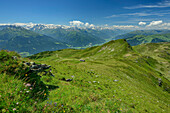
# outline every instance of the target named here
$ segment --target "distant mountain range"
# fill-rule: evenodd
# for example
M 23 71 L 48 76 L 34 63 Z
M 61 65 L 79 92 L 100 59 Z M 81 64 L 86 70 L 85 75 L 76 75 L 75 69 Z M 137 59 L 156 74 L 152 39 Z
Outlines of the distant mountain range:
M 138 30 L 134 31 L 120 35 L 117 36 L 112 39 L 125 39 L 133 37 L 137 35 L 144 35 L 145 36 L 157 34 L 163 34 L 170 33 L 170 30 Z
M 103 30 L 86 28 L 82 29 L 75 27 L 71 27 L 73 28 L 60 26 L 51 27 L 43 25 L 35 25 L 30 27 L 26 26 L 22 26 L 7 25 L 3 25 L 5 26 L 0 26 L 0 49 L 5 49 L 18 52 L 26 55 L 33 54 L 44 51 L 50 51 L 62 49 L 72 47 L 87 47 L 92 46 L 96 44 L 101 44 L 109 40 L 114 36 L 121 34 L 121 30 L 113 30 L 105 29 Z M 124 31 L 122 32 L 126 32 L 128 31 Z
M 104 43 L 104 42 L 109 41 L 115 36 L 125 33 L 129 32 L 129 30 L 122 30 L 116 29 L 112 30 L 110 29 L 92 28 L 85 28 L 73 27 L 59 26 L 51 27 L 44 25 L 36 25 L 31 28 L 28 29 L 31 30 L 37 33 L 38 33 L 53 37 L 53 38 L 63 42 L 67 43 L 73 47 L 81 47 L 89 45 L 89 44 L 92 45 Z
M 105 40 L 92 34 L 93 33 L 88 33 L 86 30 L 82 29 L 77 29 L 79 28 L 73 29 L 69 29 L 57 28 L 55 29 L 30 29 L 33 30 L 35 32 L 42 34 L 44 34 L 62 42 L 64 42 L 68 44 L 72 47 L 81 47 L 86 46 L 90 44 L 92 45 L 97 44 L 99 44 L 105 42 Z
M 9 27 L 4 28 L 1 30 L 0 31 L 0 48 L 2 49 L 6 49 L 12 51 L 16 51 L 20 53 L 22 52 L 26 52 L 30 54 L 33 54 L 48 50 L 49 51 L 67 48 L 66 44 L 64 43 L 62 43 L 48 36 L 39 34 L 21 27 L 11 26 L 7 26 Z
M 0 26 L 0 49 L 5 49 L 18 52 L 24 56 L 25 55 L 26 56 L 44 51 L 51 51 L 68 48 L 78 47 L 85 48 L 105 43 L 111 40 L 120 39 L 126 39 L 129 44 L 133 46 L 145 43 L 170 42 L 170 30 L 140 30 L 134 31 L 117 29 L 113 29 L 91 28 L 84 28 L 65 26 L 58 25 L 58 26 L 40 24 L 36 24 L 38 25 L 22 26 L 6 25 Z
M 166 33 L 168 34 L 159 34 L 144 36 L 146 35 L 137 35 L 133 37 L 128 38 L 126 39 L 129 44 L 133 46 L 138 45 L 145 43 L 153 43 L 166 42 L 170 42 L 170 33 Z

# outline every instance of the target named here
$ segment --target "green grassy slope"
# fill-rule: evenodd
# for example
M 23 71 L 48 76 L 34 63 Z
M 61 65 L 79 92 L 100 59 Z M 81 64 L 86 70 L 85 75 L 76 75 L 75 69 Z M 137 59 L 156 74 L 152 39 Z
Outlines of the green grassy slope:
M 100 46 L 96 46 L 81 50 L 71 49 L 65 49 L 57 51 L 44 52 L 33 55 L 28 58 L 33 58 L 35 59 L 50 56 L 48 57 L 59 56 L 56 58 L 85 58 L 92 57 L 96 59 L 96 58 L 109 59 L 112 57 L 119 57 L 125 55 L 127 53 L 131 52 L 135 54 L 133 50 L 132 51 L 132 47 L 123 39 L 119 39 L 121 40 L 117 40 L 113 41 L 113 40 Z
M 44 63 L 48 64 L 52 66 L 52 72 L 55 76 L 54 78 L 49 80 L 47 77 L 43 77 L 43 81 L 47 84 L 54 85 L 58 85 L 60 88 L 50 91 L 50 92 L 47 100 L 39 105 L 48 106 L 46 110 L 48 111 L 69 112 L 117 112 L 163 112 L 167 113 L 169 109 L 170 98 L 169 97 L 169 87 L 170 83 L 168 79 L 167 70 L 164 65 L 161 67 L 161 60 L 153 55 L 151 57 L 143 52 L 139 53 L 143 47 L 131 47 L 126 41 L 122 39 L 122 40 L 111 41 L 103 45 L 90 48 L 83 50 L 66 49 L 58 51 L 50 52 L 45 52 L 34 55 L 30 57 L 33 60 L 40 63 Z M 169 65 L 169 57 L 167 57 L 163 60 L 167 60 L 167 65 Z M 65 81 L 65 79 L 73 79 L 69 82 Z M 78 61 L 84 58 L 85 62 Z M 165 44 L 165 46 L 169 47 L 169 43 Z M 159 84 L 160 78 L 162 85 Z M 163 69 L 159 70 L 159 68 L 163 68 Z M 163 46 L 163 44 L 159 44 Z
M 160 72 L 170 80 L 170 75 L 169 77 L 170 73 L 169 69 L 170 67 L 170 42 L 164 42 L 160 43 L 152 43 L 142 44 L 137 46 L 133 46 L 133 47 L 139 54 L 144 55 L 150 56 L 155 59 L 160 63 L 158 64 L 157 65 L 157 70 L 159 70 L 159 72 Z
M 133 37 L 139 35 L 144 35 L 145 36 L 157 34 L 163 34 L 170 33 L 170 30 L 135 30 L 137 31 L 133 31 L 125 34 L 119 35 L 112 39 L 125 39 Z
M 168 34 L 158 34 L 146 36 L 142 35 L 137 35 L 133 37 L 128 38 L 126 39 L 129 44 L 132 45 L 132 46 L 141 44 L 146 43 L 153 43 L 166 42 L 170 42 L 170 33 L 166 33 Z
M 36 72 L 34 72 L 30 73 L 30 69 L 29 67 L 24 65 L 24 62 L 28 62 L 31 60 L 22 58 L 17 54 L 18 53 L 1 50 L 0 53 L 0 84 L 1 82 L 0 89 L 0 112 L 4 113 L 11 112 L 9 113 L 16 112 L 35 112 L 35 109 L 33 108 L 37 107 L 37 103 L 40 103 L 47 99 L 47 97 L 49 94 L 49 90 L 44 83 L 40 78 L 39 74 Z

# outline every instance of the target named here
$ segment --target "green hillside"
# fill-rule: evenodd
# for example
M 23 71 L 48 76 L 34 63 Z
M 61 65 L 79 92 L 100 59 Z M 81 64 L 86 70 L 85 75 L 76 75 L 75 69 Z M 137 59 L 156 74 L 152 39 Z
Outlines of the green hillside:
M 21 112 L 22 108 L 26 112 L 77 112 L 93 113 L 104 112 L 156 112 L 160 113 L 161 112 L 167 113 L 169 110 L 170 97 L 169 96 L 170 91 L 169 87 L 170 85 L 168 67 L 170 65 L 169 50 L 170 43 L 150 44 L 145 44 L 132 47 L 123 39 L 111 41 L 103 45 L 85 49 L 84 50 L 66 49 L 55 51 L 48 51 L 37 54 L 24 59 L 18 56 L 16 53 L 4 51 L 0 51 L 1 71 L 1 84 L 2 82 L 0 93 L 1 97 L 0 100 L 1 104 L 0 109 L 4 112 L 8 112 L 16 108 L 17 112 Z M 48 74 L 44 75 L 45 72 L 38 72 L 32 73 L 28 71 L 29 67 L 23 65 L 24 62 L 36 62 L 36 64 L 46 64 L 51 66 L 50 71 L 48 70 Z M 33 89 L 35 88 L 35 93 L 29 90 L 30 86 L 25 87 L 22 83 L 29 83 L 33 84 L 36 80 L 42 88 L 30 87 Z M 37 97 L 32 97 L 31 99 L 32 94 L 37 95 Z M 32 79 L 34 82 L 27 82 Z M 25 93 L 20 93 L 21 89 Z M 28 96 L 23 97 L 26 93 Z M 51 72 L 54 76 L 50 76 Z M 45 90 L 47 92 L 40 92 Z M 17 60 L 14 56 L 17 56 Z M 18 90 L 15 90 L 16 86 Z M 30 91 L 30 93 L 25 92 Z
M 133 46 L 145 43 L 151 43 L 166 42 L 170 42 L 170 33 L 166 33 L 168 34 L 158 34 L 145 36 L 143 35 L 137 35 L 133 37 L 127 38 L 126 39 L 129 44 Z
M 169 80 L 168 67 L 164 67 L 169 65 L 169 58 L 164 52 L 165 56 L 166 65 L 161 64 L 162 61 L 157 57 L 149 56 L 147 54 L 139 53 L 140 47 L 132 47 L 124 40 L 115 40 L 107 43 L 103 45 L 85 49 L 86 50 L 79 50 L 67 49 L 58 51 L 50 52 L 45 52 L 29 57 L 38 62 L 50 64 L 53 68 L 53 72 L 56 76 L 53 81 L 59 81 L 60 90 L 55 90 L 50 92 L 49 100 L 53 102 L 64 103 L 65 107 L 71 106 L 77 112 L 107 112 L 107 111 L 111 112 L 115 111 L 126 112 L 167 112 L 169 103 L 169 87 L 170 83 Z M 162 52 L 161 48 L 164 46 L 169 46 L 169 43 L 162 43 L 158 51 Z M 69 82 L 64 81 L 64 79 L 73 79 L 73 81 Z M 85 62 L 78 61 L 81 59 L 85 60 Z M 158 82 L 161 80 L 162 85 Z M 52 81 L 47 83 L 52 83 Z M 51 110 L 53 105 L 51 105 Z
M 35 107 L 37 102 L 39 103 L 42 102 L 47 99 L 47 97 L 49 94 L 49 90 L 42 80 L 39 78 L 41 78 L 38 73 L 38 72 L 29 70 L 31 69 L 30 67 L 25 65 L 24 62 L 28 62 L 31 60 L 22 58 L 17 54 L 18 53 L 1 50 L 0 53 L 0 83 L 1 81 L 0 90 L 0 112 L 5 113 L 10 112 L 30 112 Z
M 120 35 L 117 36 L 112 39 L 125 39 L 133 37 L 139 35 L 144 35 L 145 36 L 157 34 L 165 34 L 170 33 L 170 30 L 138 30 L 134 31 Z
M 169 77 L 170 73 L 169 69 L 170 67 L 170 42 L 164 42 L 160 43 L 152 43 L 142 44 L 137 46 L 133 46 L 134 49 L 140 54 L 149 56 L 155 59 L 158 59 L 156 60 L 160 63 L 158 64 L 157 65 L 157 71 L 158 69 L 160 73 L 161 71 L 162 75 L 164 75 L 169 81 L 170 79 L 170 75 Z
M 0 31 L 0 49 L 6 49 L 12 51 L 17 51 L 17 52 L 22 54 L 27 53 L 27 55 L 32 54 L 38 53 L 38 52 L 54 50 L 62 49 L 67 48 L 67 47 L 65 43 L 62 43 L 48 36 L 42 35 L 39 34 L 23 28 L 22 27 L 10 26 L 5 28 L 1 30 Z

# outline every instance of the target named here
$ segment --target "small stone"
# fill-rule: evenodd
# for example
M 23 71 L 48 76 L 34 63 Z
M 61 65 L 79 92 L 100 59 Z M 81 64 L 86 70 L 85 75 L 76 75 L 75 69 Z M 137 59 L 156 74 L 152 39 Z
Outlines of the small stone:
M 115 79 L 114 82 L 115 82 L 119 81 Z
M 81 62 L 85 62 L 85 60 L 81 59 L 80 60 Z
M 36 65 L 35 62 L 30 62 L 31 65 Z
M 28 62 L 24 63 L 25 65 L 30 66 L 30 64 L 31 63 Z
M 26 86 L 29 87 L 32 85 L 29 83 L 27 83 Z
M 38 65 L 32 65 L 31 68 L 34 69 L 38 69 Z
M 51 73 L 50 74 L 50 75 L 54 77 L 56 76 Z
M 15 60 L 17 60 L 17 56 L 13 56 L 11 57 Z
M 72 81 L 72 79 L 66 79 L 67 83 L 68 82 Z

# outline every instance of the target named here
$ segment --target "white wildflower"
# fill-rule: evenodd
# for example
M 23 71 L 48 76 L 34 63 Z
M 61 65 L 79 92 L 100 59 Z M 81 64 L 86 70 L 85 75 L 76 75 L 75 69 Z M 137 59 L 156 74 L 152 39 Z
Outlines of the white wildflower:
M 17 108 L 13 108 L 13 111 L 17 110 L 15 109 Z

